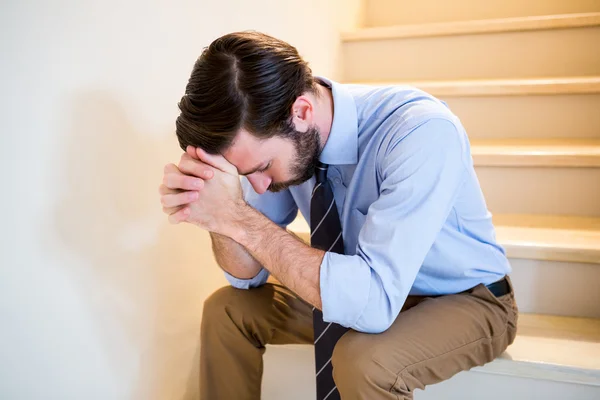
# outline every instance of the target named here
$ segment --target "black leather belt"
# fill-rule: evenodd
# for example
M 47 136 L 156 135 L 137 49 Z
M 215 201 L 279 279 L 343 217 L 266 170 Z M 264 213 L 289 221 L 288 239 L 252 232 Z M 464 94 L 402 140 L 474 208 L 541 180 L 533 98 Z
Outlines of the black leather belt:
M 503 279 L 493 283 L 485 286 L 490 290 L 490 292 L 493 294 L 497 297 L 500 297 L 510 293 L 511 289 L 510 285 L 505 277 Z

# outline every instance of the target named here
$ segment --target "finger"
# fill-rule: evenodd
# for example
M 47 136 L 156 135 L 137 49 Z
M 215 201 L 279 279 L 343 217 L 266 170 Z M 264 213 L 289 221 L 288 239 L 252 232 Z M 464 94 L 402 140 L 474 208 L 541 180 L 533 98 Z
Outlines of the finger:
M 159 194 L 162 195 L 180 193 L 181 191 L 182 190 L 172 189 L 168 188 L 168 187 L 163 184 L 162 183 L 159 187 Z
M 224 172 L 237 175 L 237 168 L 227 161 L 223 156 L 219 154 L 214 155 L 206 152 L 200 148 L 196 148 L 196 152 L 198 159 Z
M 164 207 L 162 208 L 163 212 L 164 213 L 168 215 L 174 214 L 176 212 L 184 208 L 185 207 L 187 207 L 187 205 L 183 206 L 175 207 Z
M 191 175 L 198 178 L 206 179 L 210 179 L 214 176 L 213 168 L 205 163 L 201 161 L 193 159 L 185 153 L 182 157 L 178 167 L 181 172 L 187 175 Z
M 160 184 L 162 185 L 159 185 L 158 190 L 159 194 L 162 195 L 170 193 L 171 189 L 167 188 L 164 184 Z
M 198 156 L 197 156 L 195 147 L 188 145 L 186 148 L 186 152 L 190 157 L 194 159 L 198 159 Z
M 180 193 L 184 191 L 185 190 L 173 189 L 169 188 L 163 184 L 162 183 L 159 187 L 159 193 L 160 195 L 173 194 Z
M 168 219 L 171 224 L 177 224 L 184 221 L 188 218 L 190 214 L 190 210 L 189 207 L 185 207 L 180 210 L 170 215 Z
M 163 175 L 163 184 L 166 188 L 171 189 L 193 190 L 197 190 L 201 189 L 205 185 L 202 179 L 193 176 L 185 175 L 179 171 L 178 173 L 171 173 Z
M 188 204 L 198 199 L 199 193 L 195 191 L 186 191 L 181 193 L 173 194 L 168 194 L 161 196 L 161 204 L 165 207 L 175 207 Z
M 165 165 L 163 172 L 166 174 L 167 173 L 174 173 L 179 172 L 179 170 L 175 164 L 171 163 Z

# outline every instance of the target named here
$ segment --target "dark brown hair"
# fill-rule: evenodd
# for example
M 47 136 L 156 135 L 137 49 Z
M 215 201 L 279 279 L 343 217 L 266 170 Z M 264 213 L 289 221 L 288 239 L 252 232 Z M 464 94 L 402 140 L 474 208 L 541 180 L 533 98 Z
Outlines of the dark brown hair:
M 265 139 L 278 135 L 285 136 L 294 132 L 291 109 L 293 104 L 298 97 L 307 92 L 315 93 L 315 82 L 308 64 L 301 58 L 296 48 L 285 42 L 262 33 L 248 31 L 228 34 L 217 39 L 207 47 L 196 61 L 184 95 L 178 105 L 181 112 L 176 121 L 176 132 L 180 145 L 184 150 L 189 145 L 199 147 L 212 154 L 221 153 L 229 147 L 238 131 L 242 128 L 259 138 Z

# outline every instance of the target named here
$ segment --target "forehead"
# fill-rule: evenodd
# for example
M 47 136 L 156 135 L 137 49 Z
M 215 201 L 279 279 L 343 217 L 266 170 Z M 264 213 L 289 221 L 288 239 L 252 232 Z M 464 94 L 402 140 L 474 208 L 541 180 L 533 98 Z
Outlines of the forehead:
M 239 170 L 247 171 L 257 166 L 261 163 L 267 161 L 283 149 L 282 146 L 285 146 L 285 140 L 279 137 L 275 137 L 264 140 L 260 140 L 245 130 L 240 130 L 236 136 L 232 144 L 222 155 Z
M 223 154 L 223 155 L 228 161 L 239 169 L 244 169 L 247 165 L 255 166 L 257 160 L 261 159 L 259 155 L 264 144 L 259 140 L 244 130 L 241 130 L 236 136 L 232 144 Z

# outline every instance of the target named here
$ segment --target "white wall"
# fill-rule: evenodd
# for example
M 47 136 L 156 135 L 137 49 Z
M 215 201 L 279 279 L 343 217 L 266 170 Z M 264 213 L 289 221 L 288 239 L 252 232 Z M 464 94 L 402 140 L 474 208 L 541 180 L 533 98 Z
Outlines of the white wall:
M 207 234 L 192 226 L 169 226 L 161 212 L 157 192 L 164 164 L 180 157 L 174 134 L 177 105 L 196 57 L 211 40 L 232 30 L 257 29 L 277 36 L 296 45 L 317 73 L 337 78 L 337 33 L 356 24 L 360 0 L 345 1 L 223 0 L 216 1 L 166 0 L 58 0 L 52 1 L 6 0 L 0 4 L 0 151 L 3 181 L 1 203 L 4 220 L 0 233 L 0 398 L 10 400 L 51 400 L 192 399 L 197 397 L 198 349 L 199 326 L 203 299 L 225 282 L 212 257 Z

